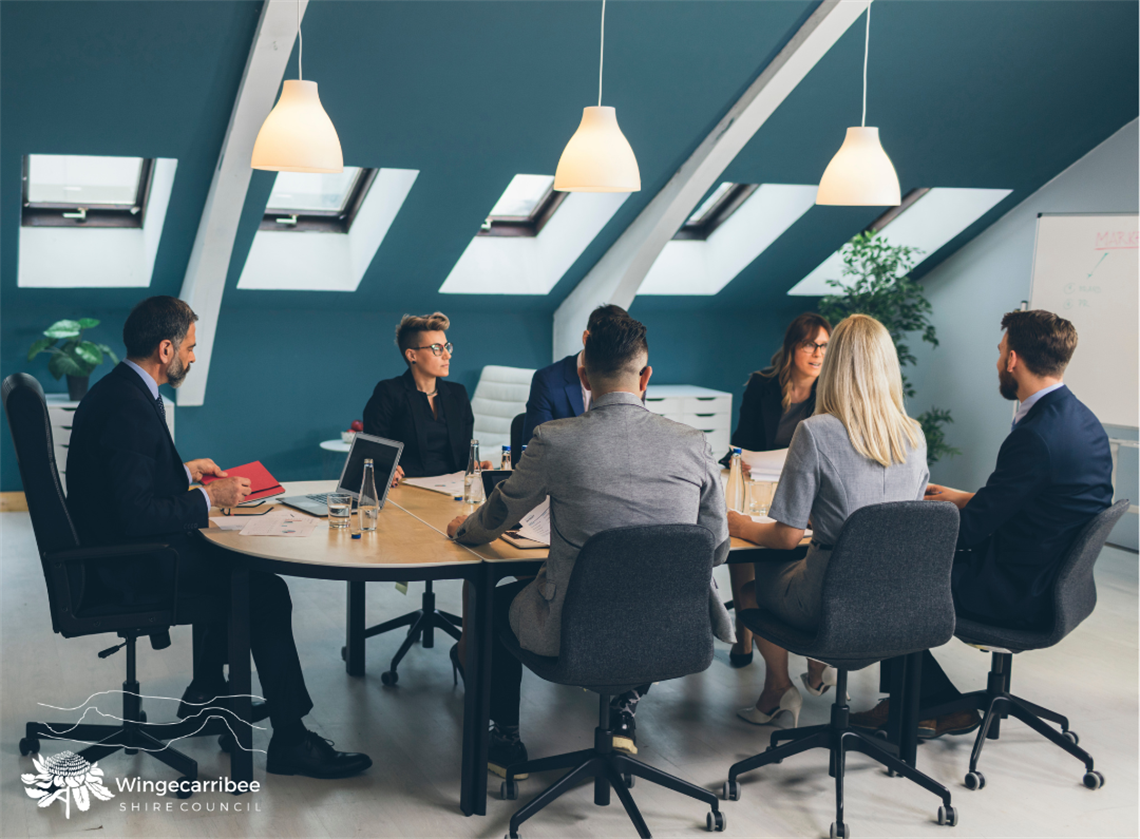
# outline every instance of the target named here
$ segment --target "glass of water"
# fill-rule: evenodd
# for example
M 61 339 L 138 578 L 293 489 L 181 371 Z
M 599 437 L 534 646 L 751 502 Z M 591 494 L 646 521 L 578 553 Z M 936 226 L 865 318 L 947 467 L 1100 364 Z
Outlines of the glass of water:
M 751 515 L 767 516 L 778 482 L 759 480 L 750 480 L 749 485 L 750 511 Z
M 352 496 L 346 493 L 335 493 L 328 493 L 327 501 L 330 529 L 344 530 L 349 529 L 352 506 Z

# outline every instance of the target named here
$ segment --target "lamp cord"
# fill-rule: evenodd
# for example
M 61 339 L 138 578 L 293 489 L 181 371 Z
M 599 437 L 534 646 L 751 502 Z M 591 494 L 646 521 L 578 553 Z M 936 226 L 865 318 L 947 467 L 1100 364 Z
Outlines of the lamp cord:
M 604 60 L 604 38 L 605 16 L 605 4 L 606 0 L 602 0 L 601 29 L 601 41 L 599 63 L 599 79 L 598 106 L 600 107 L 602 103 L 602 84 Z
M 869 2 L 866 12 L 867 17 L 866 21 L 865 50 L 863 70 L 863 87 L 862 118 L 861 125 L 865 128 L 866 116 L 867 86 L 867 73 L 869 46 L 869 32 L 871 5 Z
M 297 22 L 299 49 L 299 59 L 298 76 L 299 80 L 303 80 L 303 40 L 300 22 L 300 0 L 297 0 L 296 8 L 297 14 Z

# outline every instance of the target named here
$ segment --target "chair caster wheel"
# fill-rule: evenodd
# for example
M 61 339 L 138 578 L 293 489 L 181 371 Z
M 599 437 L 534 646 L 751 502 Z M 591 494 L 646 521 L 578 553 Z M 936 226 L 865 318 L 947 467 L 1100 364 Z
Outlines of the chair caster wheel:
M 971 771 L 965 776 L 964 783 L 967 789 L 972 790 L 978 790 L 983 789 L 986 783 L 984 775 L 979 771 Z
M 347 661 L 347 646 L 342 646 L 340 652 L 342 660 Z
M 832 822 L 830 828 L 830 839 L 850 839 L 851 835 L 849 827 L 844 823 L 840 823 Z
M 519 796 L 519 790 L 517 782 L 512 779 L 501 782 L 500 790 L 500 796 L 502 800 L 517 800 Z
M 218 737 L 218 745 L 221 750 L 227 753 L 233 753 L 237 748 L 237 744 L 235 736 L 231 733 L 228 732 Z
M 1094 770 L 1089 770 L 1083 777 L 1083 782 L 1086 787 L 1093 790 L 1101 788 L 1105 783 L 1105 779 L 1101 772 Z
M 148 718 L 145 710 L 140 710 L 138 714 L 138 722 L 146 723 Z
M 1075 731 L 1069 730 L 1062 733 L 1062 737 L 1063 736 L 1073 744 L 1075 745 L 1079 744 L 1079 737 Z
M 958 821 L 957 812 L 951 805 L 946 805 L 938 808 L 938 825 L 956 826 Z
M 885 729 L 879 728 L 881 729 L 877 729 L 873 732 L 873 736 L 880 739 L 885 741 L 889 739 L 888 733 Z
M 191 790 L 183 788 L 183 783 L 193 783 L 194 779 L 187 776 L 184 776 L 178 779 L 176 791 L 176 797 L 179 799 L 188 799 L 193 794 Z
M 730 780 L 725 782 L 722 788 L 722 799 L 729 800 L 735 801 L 740 799 L 741 791 L 739 782 L 735 780 Z
M 40 743 L 38 739 L 25 737 L 19 741 L 19 749 L 21 756 L 25 756 L 29 754 L 39 753 L 40 749 Z
M 723 812 L 715 811 L 706 815 L 706 830 L 710 832 L 722 832 L 725 830 L 726 822 Z
M 779 747 L 771 745 L 764 751 L 772 751 Z M 773 761 L 773 764 L 781 764 L 783 759 L 778 759 L 780 760 Z
M 899 773 L 892 769 L 887 769 L 886 772 L 887 776 L 893 778 L 898 777 Z
M 383 685 L 388 686 L 396 685 L 398 681 L 398 673 L 394 671 L 384 671 L 381 675 L 381 681 Z
M 628 773 L 624 773 L 622 777 L 624 781 L 627 788 L 633 788 L 635 784 L 635 776 Z

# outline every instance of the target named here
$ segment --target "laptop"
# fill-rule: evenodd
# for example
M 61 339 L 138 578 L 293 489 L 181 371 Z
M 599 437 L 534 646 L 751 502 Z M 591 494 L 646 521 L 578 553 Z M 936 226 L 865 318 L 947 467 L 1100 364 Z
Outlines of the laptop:
M 357 432 L 354 438 L 344 465 L 336 491 L 350 495 L 355 503 L 359 498 L 364 469 L 364 460 L 370 457 L 373 461 L 380 508 L 384 506 L 403 448 L 403 443 Z M 315 516 L 328 517 L 327 492 L 281 498 L 280 502 Z

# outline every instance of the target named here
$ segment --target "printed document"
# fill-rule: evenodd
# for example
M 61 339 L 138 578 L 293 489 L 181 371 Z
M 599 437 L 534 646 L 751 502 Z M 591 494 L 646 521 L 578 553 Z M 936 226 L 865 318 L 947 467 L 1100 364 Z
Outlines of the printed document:
M 462 497 L 464 493 L 465 470 L 453 473 L 434 477 L 420 478 L 404 478 L 402 484 L 434 491 L 452 497 Z
M 742 450 L 742 460 L 750 466 L 752 480 L 767 481 L 778 481 L 782 472 L 788 449 L 785 448 L 771 451 L 757 452 L 746 450 Z
M 550 545 L 550 517 L 549 496 L 542 503 L 527 514 L 522 520 L 517 532 L 524 538 L 547 545 Z

